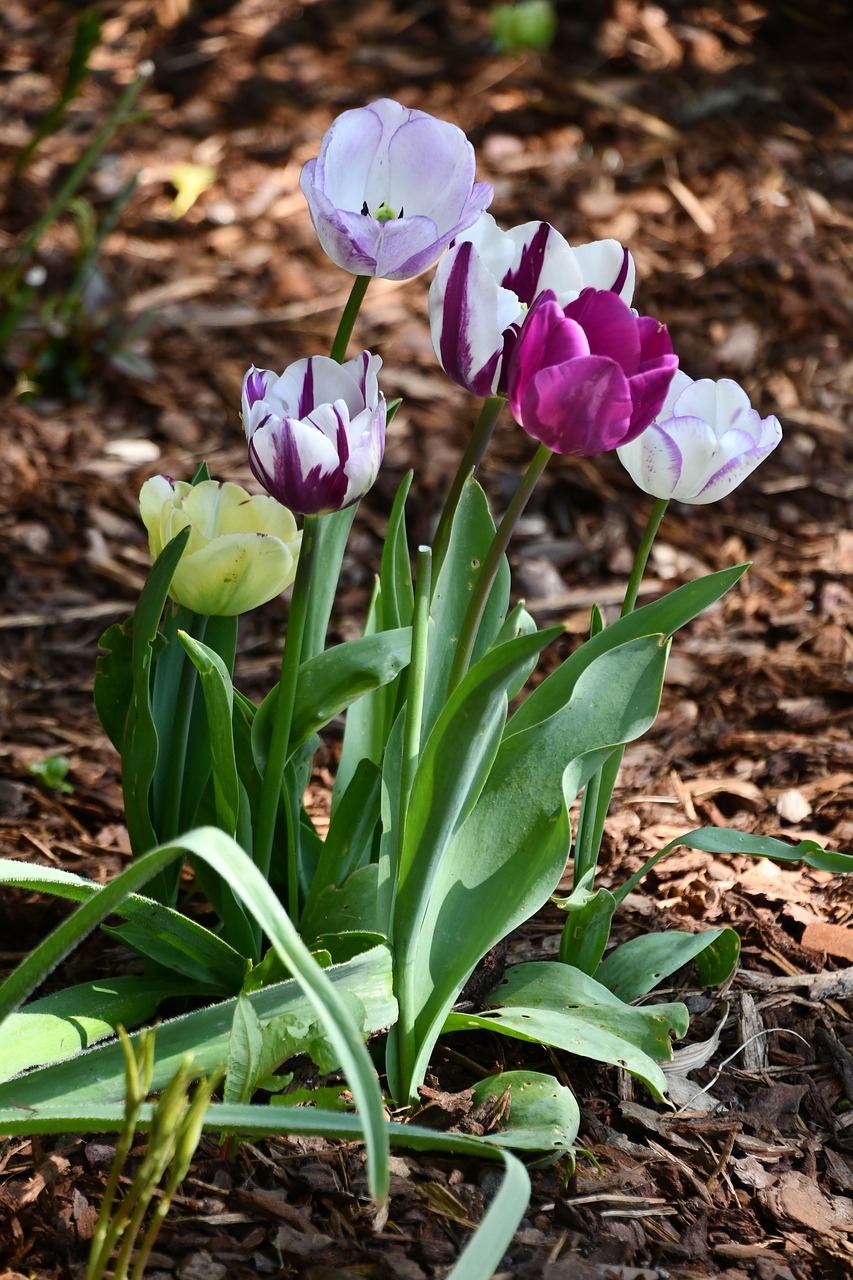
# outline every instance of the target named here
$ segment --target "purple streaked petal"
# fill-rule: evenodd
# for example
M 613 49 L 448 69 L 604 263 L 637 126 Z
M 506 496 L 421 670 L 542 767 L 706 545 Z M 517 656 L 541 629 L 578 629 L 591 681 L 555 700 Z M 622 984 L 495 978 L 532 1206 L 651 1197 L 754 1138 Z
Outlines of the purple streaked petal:
M 547 223 L 540 222 L 532 235 L 522 246 L 518 264 L 507 271 L 500 283 L 504 287 L 514 292 L 522 303 L 530 307 L 541 290 L 541 280 L 546 253 L 553 230 Z

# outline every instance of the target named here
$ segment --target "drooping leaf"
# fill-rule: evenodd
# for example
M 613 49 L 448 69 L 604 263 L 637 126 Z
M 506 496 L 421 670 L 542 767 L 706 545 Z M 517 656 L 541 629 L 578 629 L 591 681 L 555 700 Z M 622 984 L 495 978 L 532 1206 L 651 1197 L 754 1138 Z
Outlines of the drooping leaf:
M 485 1029 L 529 1041 L 551 1045 L 578 1055 L 621 1067 L 645 1083 L 656 1098 L 663 1099 L 667 1081 L 658 1063 L 672 1058 L 670 1035 L 684 1036 L 689 1020 L 685 1006 L 678 1004 L 636 1007 L 623 1003 L 605 987 L 581 972 L 558 962 L 535 962 L 512 967 L 492 998 L 501 1006 L 483 1014 L 452 1013 L 447 1017 L 443 1031 Z
M 629 1003 L 644 995 L 692 959 L 696 960 L 698 969 L 701 955 L 707 951 L 703 981 L 710 985 L 727 981 L 736 968 L 740 947 L 738 936 L 732 928 L 703 931 L 695 934 L 675 930 L 641 935 L 626 942 L 616 948 L 604 959 L 595 972 L 595 978 L 621 999 Z
M 501 1099 L 509 1090 L 509 1116 L 499 1129 L 490 1131 L 489 1138 L 492 1142 L 518 1150 L 572 1155 L 580 1123 L 580 1112 L 577 1101 L 570 1089 L 556 1081 L 553 1076 L 533 1071 L 519 1070 L 497 1074 L 478 1081 L 473 1087 L 473 1105 L 478 1108 L 491 1097 Z

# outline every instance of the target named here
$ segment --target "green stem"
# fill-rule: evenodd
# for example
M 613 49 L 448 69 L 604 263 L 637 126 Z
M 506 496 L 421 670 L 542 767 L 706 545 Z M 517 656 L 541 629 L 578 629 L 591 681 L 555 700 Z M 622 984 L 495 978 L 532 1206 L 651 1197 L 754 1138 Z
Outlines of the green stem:
M 347 349 L 358 314 L 368 286 L 373 276 L 355 276 L 350 295 L 343 311 L 330 353 L 331 358 L 342 364 L 345 360 Z
M 600 850 L 604 825 L 624 753 L 624 746 L 616 747 L 604 765 L 589 780 L 586 785 L 579 819 L 574 854 L 573 882 L 575 887 L 588 871 L 596 866 Z M 628 582 L 620 616 L 625 617 L 633 611 L 654 540 L 668 506 L 668 500 L 656 499 L 637 550 Z
M 669 499 L 656 499 L 651 512 L 634 560 L 620 616 L 625 617 L 634 609 L 642 580 L 653 543 L 667 508 Z
M 476 583 L 461 630 L 448 685 L 448 697 L 464 677 L 469 667 L 481 621 L 494 581 L 516 525 L 525 508 L 534 488 L 552 455 L 552 451 L 540 445 L 509 504 L 498 528 Z
M 180 833 L 182 793 L 190 726 L 197 680 L 197 669 L 185 651 L 182 659 L 181 672 L 168 746 L 167 791 L 163 806 L 162 829 L 158 834 L 162 842 L 172 840 Z M 194 615 L 188 632 L 196 641 L 203 641 L 208 619 L 201 615 Z M 172 642 L 176 644 L 180 643 L 176 635 Z
M 318 524 L 322 517 L 306 516 L 290 607 L 270 746 L 263 779 L 258 821 L 253 848 L 254 861 L 267 880 L 269 875 L 276 823 L 287 761 L 304 633 L 317 547 Z M 296 872 L 292 850 L 288 848 L 288 876 L 289 894 L 293 895 Z M 298 902 L 292 895 L 288 907 L 294 923 L 298 917 Z
M 454 517 L 465 482 L 470 474 L 475 473 L 479 467 L 495 426 L 506 401 L 504 397 L 492 396 L 484 401 L 477 422 L 465 448 L 447 498 L 444 504 L 433 542 L 433 580 L 436 581 L 446 554 Z

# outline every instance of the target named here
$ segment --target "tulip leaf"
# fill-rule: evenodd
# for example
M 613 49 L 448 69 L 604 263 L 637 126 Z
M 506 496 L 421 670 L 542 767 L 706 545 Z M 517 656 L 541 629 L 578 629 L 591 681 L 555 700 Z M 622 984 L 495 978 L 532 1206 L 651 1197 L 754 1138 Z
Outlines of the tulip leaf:
M 428 735 L 445 705 L 449 679 L 462 627 L 476 582 L 495 537 L 495 528 L 485 493 L 476 481 L 470 478 L 465 482 L 453 520 L 447 551 L 434 586 L 430 612 L 432 630 L 430 638 L 423 715 L 423 735 Z M 488 599 L 472 657 L 472 663 L 476 662 L 495 641 L 505 620 L 509 600 L 510 576 L 508 562 L 504 556 Z M 524 681 L 523 667 L 518 678 Z
M 414 594 L 405 520 L 405 504 L 413 477 L 413 472 L 409 470 L 399 485 L 389 519 L 382 551 L 380 570 L 382 613 L 382 627 L 384 631 L 411 626 L 414 603 Z
M 660 1101 L 666 1092 L 666 1077 L 657 1063 L 672 1060 L 671 1033 L 679 1037 L 685 1035 L 690 1017 L 684 1004 L 649 1005 L 638 1008 L 624 1003 L 603 985 L 572 967 L 555 962 L 540 961 L 515 966 L 507 971 L 504 981 L 492 997 L 501 1005 L 480 1015 L 456 1013 L 447 1016 L 444 1031 L 487 1029 L 520 1039 L 549 1045 L 583 1057 L 621 1067 L 640 1079 Z
M 473 1106 L 478 1109 L 491 1098 L 499 1101 L 508 1093 L 509 1109 L 508 1119 L 502 1127 L 489 1133 L 489 1141 L 510 1148 L 535 1152 L 549 1151 L 572 1156 L 580 1122 L 580 1109 L 571 1090 L 557 1082 L 553 1076 L 533 1071 L 517 1070 L 497 1074 L 478 1081 L 473 1088 Z
M 306 913 L 311 910 L 312 897 L 328 885 L 340 885 L 350 873 L 369 860 L 376 830 L 380 818 L 381 770 L 372 761 L 365 759 L 360 762 L 350 783 L 332 817 L 305 907 Z
M 742 564 L 709 575 L 675 589 L 659 600 L 635 610 L 591 637 L 573 653 L 527 697 L 508 722 L 506 736 L 518 733 L 546 719 L 566 704 L 578 679 L 591 663 L 608 651 L 640 637 L 660 633 L 668 637 L 725 594 L 743 575 L 749 566 Z
M 417 1053 L 408 1080 L 417 1081 L 451 1005 L 478 961 L 494 944 L 539 909 L 553 892 L 564 870 L 571 837 L 568 810 L 585 781 L 619 743 L 636 740 L 653 723 L 658 708 L 669 645 L 656 636 L 639 638 L 603 654 L 578 677 L 567 705 L 543 722 L 503 740 L 477 804 L 442 855 L 431 885 L 404 919 L 399 911 L 393 940 L 398 954 L 398 989 L 401 1005 L 399 1036 L 408 1035 Z
M 379 690 L 361 696 L 347 711 L 343 741 L 332 796 L 331 808 L 333 818 L 340 801 L 348 788 L 360 763 L 366 759 L 379 767 L 382 760 L 387 736 L 385 703 Z M 381 601 L 381 583 L 376 579 L 363 630 L 363 638 L 372 637 L 381 631 L 382 618 Z
M 239 783 L 234 746 L 232 722 L 233 694 L 230 676 L 224 663 L 217 653 L 185 632 L 179 631 L 178 639 L 198 672 L 207 712 L 207 738 L 211 752 L 217 824 L 220 829 L 233 837 L 237 831 L 239 803 Z
M 217 935 L 178 912 L 139 894 L 130 893 L 112 908 L 113 912 L 129 921 L 130 929 L 125 933 L 126 926 L 104 930 L 176 973 L 221 992 L 240 990 L 247 965 L 243 957 Z M 80 903 L 89 902 L 103 892 L 104 886 L 66 871 L 10 860 L 0 860 L 0 884 L 49 894 Z
M 99 980 L 72 986 L 30 1003 L 7 1019 L 0 1044 L 0 1083 L 33 1066 L 40 1066 L 69 1057 L 114 1034 L 117 1026 L 133 1027 L 152 1017 L 163 1000 L 185 994 L 209 994 L 209 990 L 188 982 L 156 981 L 136 975 Z
M 497 1159 L 503 1163 L 504 1175 L 479 1225 L 444 1280 L 491 1280 L 513 1238 L 527 1206 L 530 1194 L 530 1177 L 521 1161 L 486 1137 L 477 1137 L 388 1121 L 385 1129 L 391 1145 L 418 1151 L 439 1152 L 479 1159 Z M 230 1132 L 255 1137 L 306 1135 L 354 1141 L 362 1137 L 361 1117 L 339 1110 L 325 1110 L 315 1107 L 292 1107 L 213 1103 L 205 1110 L 204 1128 L 215 1133 Z M 125 1123 L 125 1104 L 94 1102 L 68 1106 L 64 1102 L 41 1105 L 35 1115 L 14 1106 L 0 1112 L 0 1132 L 13 1134 L 120 1131 Z M 151 1126 L 154 1107 L 145 1103 L 140 1109 L 137 1127 L 144 1130 Z
M 119 754 L 123 753 L 129 709 L 133 698 L 133 616 L 122 622 L 113 624 L 100 636 L 93 691 L 95 706 L 102 727 Z
M 213 743 L 209 727 L 207 699 L 203 687 L 196 687 L 189 727 L 189 740 L 193 745 L 192 750 L 187 752 L 182 781 L 180 829 L 187 830 L 199 824 L 198 813 L 202 798 L 210 782 L 212 766 L 211 751 Z M 238 617 L 207 617 L 204 626 L 203 642 L 206 648 L 221 661 L 224 675 L 230 685 L 234 665 L 238 632 Z M 190 613 L 186 624 L 181 624 L 180 614 L 184 611 L 178 610 L 178 630 L 185 630 L 194 635 L 195 615 Z M 155 691 L 159 675 L 159 659 L 155 671 Z M 175 649 L 181 653 L 180 646 L 176 642 Z
M 816 869 L 828 871 L 834 874 L 847 874 L 853 872 L 853 855 L 823 849 L 816 841 L 806 839 L 794 845 L 775 838 L 754 835 L 734 829 L 714 827 L 693 830 L 673 840 L 646 862 L 640 870 L 621 886 L 615 895 L 618 906 L 658 861 L 679 846 L 710 853 L 747 855 L 768 858 L 775 861 L 796 863 L 801 862 Z
M 362 696 L 393 681 L 409 662 L 411 646 L 411 627 L 406 626 L 351 640 L 329 649 L 301 665 L 289 748 L 292 752 L 318 730 Z
M 630 1002 L 646 994 L 684 965 L 695 959 L 704 985 L 717 985 L 728 980 L 736 968 L 740 947 L 738 935 L 733 929 L 725 928 L 692 933 L 675 930 L 641 935 L 617 947 L 604 959 L 595 972 L 595 979 L 624 1001 Z M 700 969 L 700 958 L 704 954 L 704 966 Z
M 555 905 L 567 912 L 567 918 L 560 941 L 559 958 L 561 962 L 572 965 L 587 974 L 595 974 L 604 953 L 610 934 L 612 919 L 616 906 L 614 895 L 604 888 L 593 890 L 586 886 L 592 883 L 593 873 L 591 868 L 582 881 L 567 898 L 554 899 Z
M 156 1033 L 157 1051 L 151 1089 L 155 1093 L 168 1083 L 185 1053 L 192 1053 L 196 1070 L 206 1073 L 227 1060 L 228 1046 L 238 1000 L 248 1001 L 262 1026 L 283 1015 L 309 1026 L 317 1016 L 295 979 L 290 979 L 162 1022 Z M 62 1063 L 51 1064 L 0 1086 L 0 1107 L 40 1107 L 61 1098 L 64 1104 L 72 1107 L 97 1103 L 123 1102 L 125 1090 L 124 1060 L 120 1045 L 113 1041 L 96 1046 Z M 383 945 L 324 971 L 326 979 L 340 992 L 356 992 L 364 1010 L 362 1030 L 366 1033 L 381 1030 L 394 1020 L 395 1006 L 391 990 L 391 965 L 389 949 Z
M 379 878 L 380 869 L 378 863 L 372 863 L 351 873 L 338 887 L 328 884 L 313 897 L 300 918 L 300 932 L 310 946 L 323 934 L 362 932 L 383 934 L 388 923 L 381 909 Z
M 381 1093 L 369 1055 L 343 999 L 307 949 L 280 903 L 270 892 L 268 883 L 246 853 L 226 834 L 210 826 L 187 833 L 177 843 L 156 848 L 123 870 L 93 898 L 66 920 L 23 961 L 0 988 L 0 1024 L 91 930 L 100 924 L 125 897 L 188 853 L 206 861 L 219 875 L 228 880 L 261 931 L 265 931 L 282 962 L 290 969 L 315 1014 L 323 1020 L 330 1043 L 339 1060 L 357 1102 L 368 1152 L 368 1180 L 372 1194 L 381 1197 L 388 1191 L 387 1138 Z

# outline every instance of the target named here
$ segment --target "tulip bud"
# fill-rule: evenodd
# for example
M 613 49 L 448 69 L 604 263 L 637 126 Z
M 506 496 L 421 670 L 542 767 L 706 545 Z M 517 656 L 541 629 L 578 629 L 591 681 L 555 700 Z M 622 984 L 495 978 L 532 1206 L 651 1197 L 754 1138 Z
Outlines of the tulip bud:
M 639 488 L 656 498 L 703 506 L 728 494 L 742 482 L 781 441 L 781 425 L 774 415 L 761 420 L 744 391 L 734 380 L 693 380 L 680 370 L 675 375 L 659 415 L 645 431 L 618 451 L 619 458 Z
M 251 495 L 238 485 L 205 480 L 195 486 L 160 475 L 146 481 L 140 493 L 140 512 L 148 534 L 152 560 L 185 527 L 191 530 L 187 546 L 175 572 L 170 589 L 172 600 L 204 616 L 234 616 L 248 611 L 279 595 L 294 579 L 301 538 L 292 513 L 266 495 Z
M 374 482 L 384 454 L 386 403 L 376 381 L 382 358 L 366 353 L 342 365 L 327 357 L 317 356 L 295 362 L 280 375 L 252 367 L 245 376 L 243 390 L 243 422 L 249 444 L 249 464 L 256 478 L 275 499 L 300 514 L 313 515 L 337 511 L 359 500 Z

